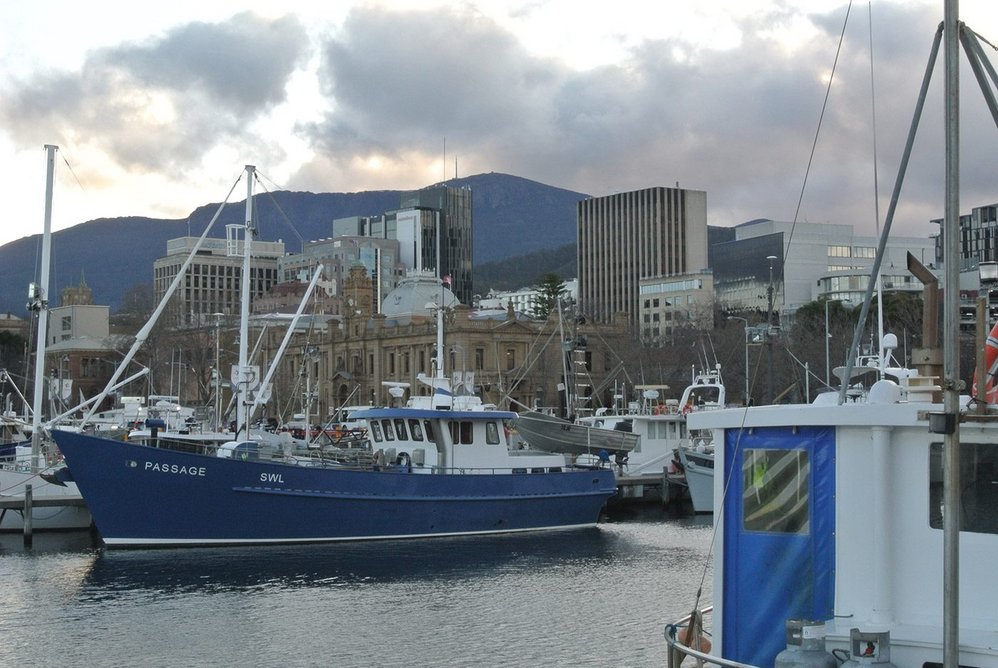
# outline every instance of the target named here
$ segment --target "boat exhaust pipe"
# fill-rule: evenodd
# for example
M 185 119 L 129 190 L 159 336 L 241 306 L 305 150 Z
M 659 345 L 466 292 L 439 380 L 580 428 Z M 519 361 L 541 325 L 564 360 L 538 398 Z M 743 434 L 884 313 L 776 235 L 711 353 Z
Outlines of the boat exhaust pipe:
M 911 253 L 907 252 L 907 268 L 923 285 L 922 347 L 912 349 L 912 363 L 920 375 L 930 377 L 941 378 L 943 373 L 943 351 L 939 345 L 938 322 L 939 301 L 938 286 L 938 278 Z M 933 402 L 941 402 L 942 398 L 940 393 L 934 393 Z

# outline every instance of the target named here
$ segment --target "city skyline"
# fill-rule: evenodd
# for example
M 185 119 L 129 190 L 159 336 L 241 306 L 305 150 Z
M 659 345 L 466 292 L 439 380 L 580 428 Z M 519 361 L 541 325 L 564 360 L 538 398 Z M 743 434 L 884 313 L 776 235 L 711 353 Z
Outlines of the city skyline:
M 0 174 L 8 188 L 8 222 L 0 232 L 0 244 L 42 231 L 45 143 L 60 145 L 52 228 L 57 230 L 98 218 L 132 215 L 181 219 L 202 203 L 221 200 L 246 163 L 256 165 L 270 188 L 324 192 L 417 189 L 457 175 L 503 172 L 598 197 L 665 184 L 708 192 L 708 223 L 727 227 L 758 217 L 854 225 L 873 234 L 877 215 L 883 218 L 941 7 L 928 0 L 899 0 L 852 6 L 844 33 L 847 3 L 823 1 L 723 0 L 702 4 L 625 2 L 591 7 L 561 0 L 512 2 L 473 0 L 456 8 L 418 0 L 338 3 L 334 9 L 290 1 L 280 11 L 256 2 L 176 3 L 142 9 L 112 1 L 99 16 L 89 7 L 61 1 L 41 6 L 7 4 L 0 11 L 11 37 L 1 47 L 5 95 L 0 102 Z M 939 62 L 894 225 L 903 234 L 929 235 L 942 211 Z M 973 78 L 964 66 L 964 144 L 963 209 L 998 199 L 989 175 L 995 171 L 994 128 Z M 998 7 L 987 0 L 963 0 L 962 19 L 993 43 Z M 874 204 L 872 88 L 876 95 L 879 207 Z M 833 63 L 837 69 L 810 170 L 808 164 Z

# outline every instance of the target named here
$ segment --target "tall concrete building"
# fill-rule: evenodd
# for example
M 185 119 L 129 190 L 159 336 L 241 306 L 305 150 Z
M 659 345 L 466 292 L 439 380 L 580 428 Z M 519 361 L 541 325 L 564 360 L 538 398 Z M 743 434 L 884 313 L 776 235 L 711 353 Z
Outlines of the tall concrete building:
M 577 204 L 578 246 L 577 250 L 580 312 L 602 322 L 610 322 L 616 312 L 628 313 L 632 328 L 637 327 L 642 305 L 641 280 L 690 276 L 707 268 L 708 251 L 706 209 L 706 192 L 676 188 L 654 187 L 646 189 L 583 200 Z M 712 300 L 710 286 L 704 286 L 701 293 L 704 300 Z
M 242 255 L 228 255 L 227 239 L 205 238 L 182 283 L 174 295 L 176 305 L 175 324 L 200 325 L 216 321 L 213 314 L 238 315 L 241 307 Z M 278 260 L 284 256 L 284 242 L 270 242 L 254 241 L 252 246 L 250 300 L 263 296 L 278 280 Z M 167 254 L 154 262 L 153 286 L 155 299 L 160 300 L 179 271 L 198 239 L 194 237 L 182 237 L 167 241 Z M 243 243 L 239 242 L 239 254 Z

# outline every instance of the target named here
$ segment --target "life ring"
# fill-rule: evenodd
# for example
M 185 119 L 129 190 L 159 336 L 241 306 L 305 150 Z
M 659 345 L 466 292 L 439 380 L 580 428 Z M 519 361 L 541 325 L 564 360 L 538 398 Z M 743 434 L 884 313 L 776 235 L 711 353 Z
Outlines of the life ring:
M 998 323 L 996 323 L 989 333 L 985 345 L 985 365 L 986 373 L 984 386 L 985 388 L 985 398 L 988 404 L 998 404 L 998 388 L 995 384 L 995 378 L 998 373 Z M 977 398 L 977 389 L 978 385 L 977 372 L 975 369 L 971 391 L 971 397 Z

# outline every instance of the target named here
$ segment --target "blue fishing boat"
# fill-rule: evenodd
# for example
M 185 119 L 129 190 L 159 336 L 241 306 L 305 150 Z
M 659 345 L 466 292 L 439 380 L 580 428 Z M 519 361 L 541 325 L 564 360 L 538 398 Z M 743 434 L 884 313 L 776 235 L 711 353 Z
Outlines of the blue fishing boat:
M 404 407 L 392 409 L 371 409 L 368 419 L 373 431 L 376 423 L 407 430 L 408 439 L 395 438 L 388 460 L 375 456 L 368 465 L 351 465 L 270 454 L 256 441 L 233 442 L 214 451 L 188 452 L 67 432 L 53 433 L 103 540 L 110 547 L 175 546 L 308 542 L 509 532 L 595 525 L 606 499 L 615 493 L 614 474 L 608 470 L 570 470 L 562 457 L 532 453 L 522 456 L 508 448 L 502 423 L 514 416 L 502 411 L 432 411 Z
M 467 386 L 453 385 L 443 370 L 443 303 L 436 304 L 437 344 L 435 376 L 420 375 L 423 393 L 410 396 L 403 406 L 364 409 L 352 415 L 366 424 L 371 447 L 344 449 L 333 445 L 301 452 L 290 440 L 255 440 L 249 430 L 253 411 L 266 397 L 269 375 L 261 382 L 246 358 L 249 292 L 244 292 L 239 366 L 234 371 L 240 396 L 238 425 L 228 441 L 161 434 L 141 441 L 122 441 L 54 430 L 52 435 L 67 463 L 61 478 L 76 482 L 105 544 L 111 547 L 189 546 L 313 542 L 484 534 L 594 526 L 607 499 L 617 491 L 611 469 L 572 467 L 568 456 L 514 447 L 509 440 L 509 425 L 517 414 L 485 405 Z M 252 189 L 250 185 L 244 246 L 244 276 L 249 274 Z M 399 404 L 409 388 L 404 383 L 390 383 L 389 392 Z

